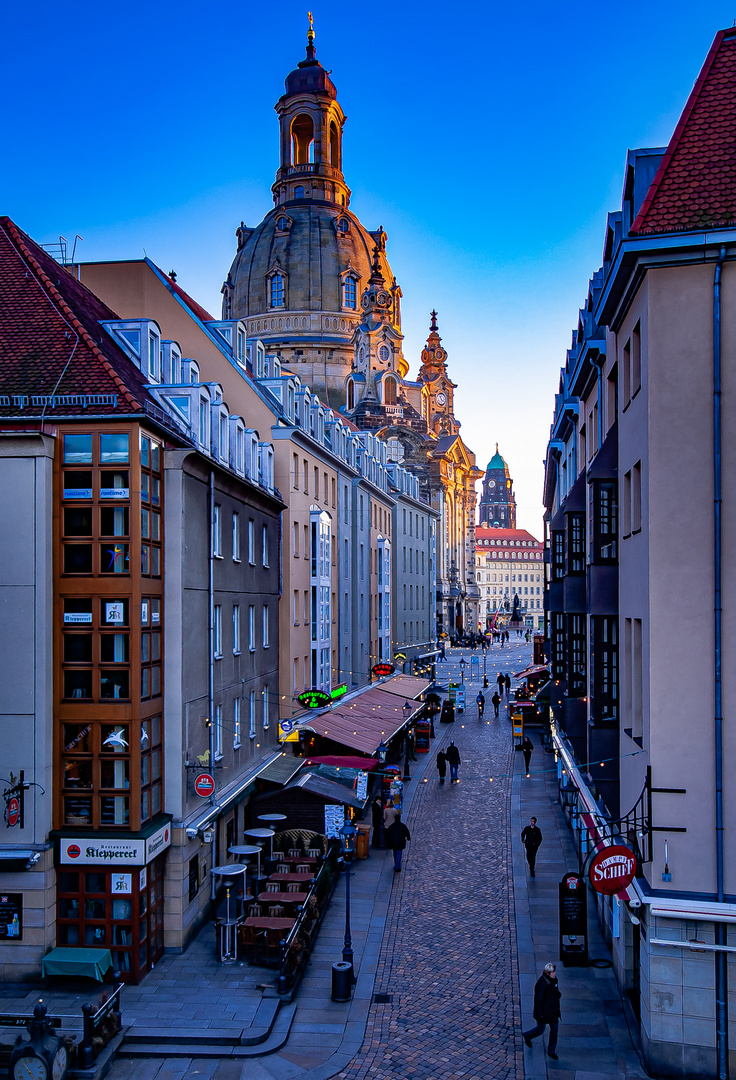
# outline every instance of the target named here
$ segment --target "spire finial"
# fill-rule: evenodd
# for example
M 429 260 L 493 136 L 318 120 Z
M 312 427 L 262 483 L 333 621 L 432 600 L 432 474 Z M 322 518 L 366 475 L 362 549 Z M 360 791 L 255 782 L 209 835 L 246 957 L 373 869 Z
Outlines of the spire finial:
M 438 330 L 437 321 L 437 314 L 436 310 L 432 310 L 431 317 L 430 330 L 435 332 Z
M 497 441 L 496 443 L 496 452 L 498 455 L 499 451 L 499 445 Z
M 309 28 L 307 36 L 308 41 L 308 45 L 313 46 L 315 38 L 313 13 L 310 11 L 308 12 Z

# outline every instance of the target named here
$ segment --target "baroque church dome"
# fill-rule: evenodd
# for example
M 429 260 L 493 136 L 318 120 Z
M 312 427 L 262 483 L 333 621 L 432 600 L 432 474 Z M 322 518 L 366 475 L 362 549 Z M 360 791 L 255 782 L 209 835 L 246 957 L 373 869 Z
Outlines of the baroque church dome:
M 285 92 L 275 106 L 280 126 L 280 163 L 272 189 L 275 206 L 255 228 L 242 224 L 236 231 L 238 249 L 223 288 L 223 317 L 244 319 L 249 337 L 262 339 L 269 353 L 279 353 L 283 366 L 297 373 L 336 409 L 345 403 L 345 383 L 353 361 L 352 339 L 361 319 L 361 297 L 371 276 L 374 247 L 378 246 L 380 268 L 391 298 L 390 322 L 400 332 L 400 293 L 385 254 L 386 236 L 381 227 L 368 231 L 349 208 L 351 194 L 342 173 L 342 136 L 345 117 L 329 74 L 315 57 L 314 31 L 310 28 L 305 59 L 286 77 Z

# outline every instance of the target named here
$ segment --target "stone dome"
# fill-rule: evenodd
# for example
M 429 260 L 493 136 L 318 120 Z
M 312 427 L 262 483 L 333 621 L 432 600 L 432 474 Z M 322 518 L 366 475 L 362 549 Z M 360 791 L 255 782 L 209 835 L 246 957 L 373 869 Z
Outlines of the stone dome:
M 285 81 L 285 96 L 308 93 L 326 93 L 335 100 L 337 96 L 337 91 L 328 73 L 316 59 L 307 59 L 299 63 L 296 69 L 290 72 Z
M 371 275 L 372 251 L 382 232 L 370 233 L 351 211 L 307 199 L 287 203 L 269 212 L 262 222 L 253 229 L 232 263 L 229 276 L 232 287 L 232 317 L 250 319 L 256 315 L 266 315 L 283 320 L 296 313 L 326 312 L 345 323 L 342 336 L 349 340 L 360 317 L 360 296 Z M 279 269 L 286 276 L 285 303 L 281 308 L 270 307 L 269 274 Z M 343 307 L 343 275 L 352 270 L 356 279 L 356 305 L 353 310 Z M 380 264 L 386 284 L 390 287 L 393 276 L 383 249 L 380 254 Z M 270 327 L 260 326 L 256 333 L 265 341 L 274 334 Z

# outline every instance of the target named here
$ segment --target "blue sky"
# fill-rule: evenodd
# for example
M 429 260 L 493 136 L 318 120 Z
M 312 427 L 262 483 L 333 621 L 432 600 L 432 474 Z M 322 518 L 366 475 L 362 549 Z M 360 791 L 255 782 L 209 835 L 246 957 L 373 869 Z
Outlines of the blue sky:
M 497 441 L 515 479 L 520 523 L 540 537 L 542 466 L 558 375 L 590 274 L 600 265 L 605 214 L 619 205 L 624 161 L 628 147 L 666 145 L 717 29 L 731 25 L 736 8 L 727 4 L 589 2 L 441 5 L 432 0 L 368 6 L 313 0 L 318 58 L 332 73 L 345 114 L 344 167 L 354 210 L 368 228 L 386 228 L 390 263 L 403 291 L 405 353 L 415 375 L 432 307 L 437 308 L 464 439 L 484 469 Z M 62 6 L 42 0 L 34 5 L 14 5 L 5 13 L 3 112 L 6 158 L 0 181 L 0 208 L 41 244 L 80 233 L 82 259 L 138 258 L 144 251 L 206 307 L 219 315 L 220 287 L 234 254 L 236 224 L 255 225 L 271 207 L 270 188 L 278 162 L 278 126 L 273 108 L 288 72 L 304 54 L 308 4 L 165 4 L 155 0 L 113 6 L 73 0 Z

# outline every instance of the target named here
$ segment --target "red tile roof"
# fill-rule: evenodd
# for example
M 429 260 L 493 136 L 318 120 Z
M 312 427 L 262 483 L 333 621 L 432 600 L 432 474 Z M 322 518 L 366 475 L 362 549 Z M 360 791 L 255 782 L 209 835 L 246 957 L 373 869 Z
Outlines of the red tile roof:
M 516 541 L 524 541 L 526 546 L 533 545 L 537 548 L 542 549 L 542 543 L 534 538 L 529 532 L 525 530 L 485 527 L 476 525 L 475 531 L 476 541 L 476 546 L 480 546 L 485 550 L 489 545 L 485 543 L 481 544 L 480 541 L 491 540 L 501 542 L 501 546 L 517 546 Z M 499 545 L 494 543 L 494 547 Z
M 631 233 L 640 235 L 736 226 L 736 27 L 717 34 L 646 197 L 632 226 Z
M 166 274 L 158 267 L 155 268 L 164 280 L 167 287 L 203 322 L 215 321 L 213 316 L 178 285 L 170 276 Z
M 116 403 L 89 403 L 89 413 L 115 415 L 142 411 L 142 403 L 154 401 L 145 389 L 143 375 L 99 324 L 101 320 L 116 319 L 117 315 L 7 218 L 0 218 L 0 395 L 11 395 L 10 405 L 0 404 L 0 416 L 21 415 L 35 418 L 44 414 L 50 419 L 83 411 L 82 406 L 66 405 L 32 404 L 32 395 L 116 395 Z M 22 404 L 11 400 L 13 395 L 22 395 Z

